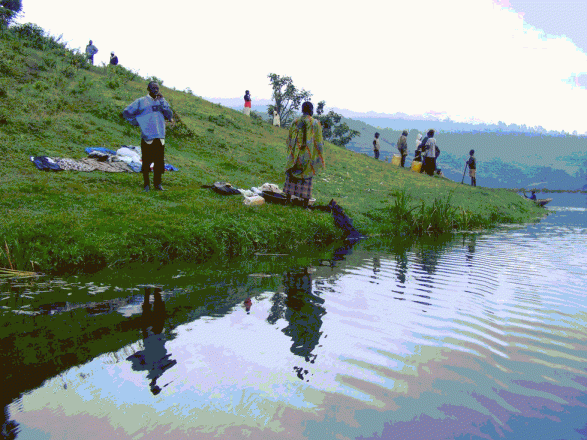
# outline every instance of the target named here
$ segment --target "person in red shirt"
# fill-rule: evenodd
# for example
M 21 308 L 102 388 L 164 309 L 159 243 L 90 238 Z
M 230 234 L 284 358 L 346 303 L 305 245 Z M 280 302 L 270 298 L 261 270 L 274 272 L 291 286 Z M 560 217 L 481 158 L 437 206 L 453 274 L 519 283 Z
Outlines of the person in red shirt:
M 250 95 L 249 90 L 246 90 L 244 97 L 244 102 L 245 100 L 244 107 L 244 114 L 248 116 L 250 116 L 251 106 L 251 99 Z

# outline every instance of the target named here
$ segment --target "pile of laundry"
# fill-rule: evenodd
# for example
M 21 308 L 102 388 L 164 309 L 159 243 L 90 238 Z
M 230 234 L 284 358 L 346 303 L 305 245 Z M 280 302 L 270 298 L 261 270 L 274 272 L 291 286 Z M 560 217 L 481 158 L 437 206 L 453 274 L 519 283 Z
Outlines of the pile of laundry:
M 282 204 L 286 204 L 286 197 L 285 195 L 278 185 L 271 183 L 265 183 L 258 187 L 252 187 L 249 189 L 236 188 L 229 183 L 225 182 L 216 182 L 212 185 L 202 185 L 203 188 L 209 188 L 221 195 L 234 195 L 239 194 L 244 196 L 243 204 L 252 206 L 264 204 L 266 201 L 271 203 Z M 292 200 L 295 205 L 298 200 L 296 196 L 292 196 Z M 316 200 L 311 198 L 309 204 L 312 205 Z
M 89 147 L 84 150 L 89 157 L 80 159 L 40 156 L 31 156 L 30 159 L 39 170 L 48 171 L 59 171 L 68 170 L 89 172 L 93 171 L 114 172 L 140 172 L 142 167 L 141 153 L 140 147 L 124 145 L 115 152 L 115 151 L 102 147 Z M 177 168 L 169 164 L 165 164 L 165 171 L 177 171 Z

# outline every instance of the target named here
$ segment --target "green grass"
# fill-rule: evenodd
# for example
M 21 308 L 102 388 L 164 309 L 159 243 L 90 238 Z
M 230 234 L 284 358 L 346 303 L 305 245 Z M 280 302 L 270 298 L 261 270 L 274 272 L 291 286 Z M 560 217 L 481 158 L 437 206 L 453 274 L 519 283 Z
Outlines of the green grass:
M 82 158 L 87 146 L 102 146 L 116 150 L 122 145 L 138 145 L 141 134 L 120 117 L 123 108 L 135 99 L 146 94 L 146 81 L 135 73 L 119 66 L 112 68 L 87 66 L 80 55 L 70 51 L 37 28 L 22 26 L 0 34 L 0 151 L 4 163 L 0 170 L 0 243 L 5 241 L 18 269 L 53 273 L 97 271 L 109 266 L 123 266 L 135 261 L 168 262 L 175 260 L 204 261 L 218 255 L 230 257 L 261 251 L 272 252 L 291 251 L 302 245 L 320 247 L 343 237 L 327 213 L 273 205 L 246 208 L 239 196 L 223 197 L 199 186 L 223 180 L 245 189 L 266 182 L 283 184 L 287 131 L 184 92 L 161 88 L 175 113 L 176 125 L 167 127 L 166 160 L 181 171 L 164 175 L 165 193 L 141 193 L 142 179 L 140 174 L 85 173 L 69 171 L 54 173 L 39 172 L 28 158 L 37 155 Z M 324 150 L 327 169 L 314 180 L 317 203 L 327 204 L 333 197 L 353 219 L 356 227 L 366 235 L 398 236 L 448 232 L 459 229 L 485 228 L 504 222 L 524 222 L 543 214 L 544 210 L 506 190 L 474 188 L 444 179 L 416 174 L 327 143 Z M 9 267 L 6 253 L 0 253 L 0 267 Z

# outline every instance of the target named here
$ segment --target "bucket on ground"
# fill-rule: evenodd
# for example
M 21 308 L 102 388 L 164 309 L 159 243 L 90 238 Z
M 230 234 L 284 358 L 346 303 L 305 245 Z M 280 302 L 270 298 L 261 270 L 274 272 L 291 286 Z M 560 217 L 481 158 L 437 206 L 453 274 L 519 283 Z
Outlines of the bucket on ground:
M 392 161 L 392 165 L 399 166 L 401 165 L 401 156 L 397 155 L 393 155 Z
M 418 173 L 421 171 L 422 163 L 423 162 L 417 161 L 413 161 L 411 165 L 411 170 Z

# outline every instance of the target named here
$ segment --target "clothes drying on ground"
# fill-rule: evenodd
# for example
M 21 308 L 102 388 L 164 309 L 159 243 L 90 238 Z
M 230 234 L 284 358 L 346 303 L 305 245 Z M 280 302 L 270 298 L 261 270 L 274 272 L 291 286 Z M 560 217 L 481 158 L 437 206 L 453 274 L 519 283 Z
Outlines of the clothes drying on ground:
M 86 172 L 90 172 L 95 170 L 94 166 L 82 162 L 78 160 L 67 158 L 56 158 L 59 166 L 64 170 L 68 170 Z
M 123 146 L 116 151 L 116 156 L 123 157 L 127 157 L 131 159 L 130 161 L 133 162 L 141 162 L 141 154 L 134 149 L 128 148 L 130 147 Z
M 89 147 L 85 149 L 86 154 L 90 154 L 94 151 L 100 152 L 102 153 L 106 153 L 110 155 L 116 155 L 116 152 L 104 147 Z
M 122 162 L 114 162 L 112 163 L 100 161 L 92 158 L 85 158 L 80 160 L 80 162 L 90 166 L 94 166 L 95 170 L 106 172 L 132 172 L 132 170 L 126 163 Z
M 48 171 L 62 171 L 62 169 L 55 160 L 49 157 L 45 156 L 31 156 L 30 159 L 33 163 L 39 170 Z

